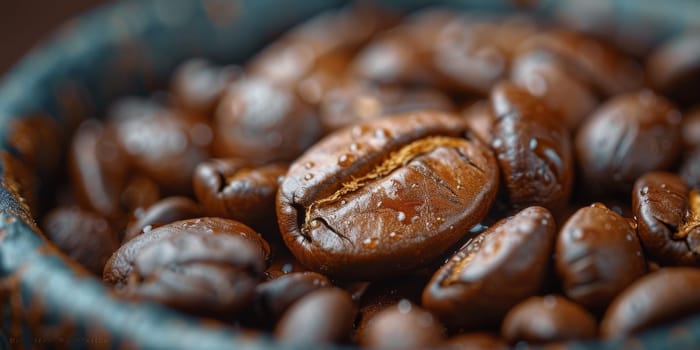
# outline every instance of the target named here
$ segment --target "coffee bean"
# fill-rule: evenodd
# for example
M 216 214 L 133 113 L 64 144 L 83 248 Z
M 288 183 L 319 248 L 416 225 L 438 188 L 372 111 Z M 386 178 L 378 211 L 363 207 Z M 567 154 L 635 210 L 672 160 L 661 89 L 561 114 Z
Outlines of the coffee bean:
M 597 330 L 597 324 L 595 318 L 582 307 L 560 296 L 554 295 L 549 295 L 542 297 L 531 297 L 512 308 L 505 317 L 500 331 L 508 343 L 515 344 L 521 341 L 535 344 L 592 338 L 596 336 Z
M 645 249 L 651 259 L 665 265 L 679 265 L 700 266 L 700 194 L 697 189 L 690 189 L 680 177 L 672 173 L 660 172 L 650 172 L 636 180 L 632 195 L 633 207 L 638 226 L 638 234 Z
M 193 180 L 195 193 L 199 201 L 208 215 L 234 219 L 256 228 L 261 227 L 265 223 L 276 225 L 274 221 L 275 213 L 275 197 L 280 180 L 286 173 L 288 168 L 287 164 L 279 163 L 261 165 L 249 160 L 232 158 L 228 159 L 211 159 L 197 166 Z
M 408 17 L 398 26 L 379 35 L 357 54 L 353 67 L 354 73 L 361 78 L 380 83 L 438 86 L 445 83 L 439 81 L 431 67 L 431 58 L 437 38 L 441 30 L 458 17 L 454 12 L 444 9 L 438 8 L 421 11 Z
M 496 162 L 490 152 L 478 140 L 465 138 L 466 125 L 460 119 L 448 114 L 436 112 L 423 112 L 384 118 L 340 130 L 316 144 L 293 163 L 278 193 L 277 210 L 279 225 L 286 244 L 301 263 L 313 270 L 333 276 L 358 279 L 375 278 L 413 269 L 435 259 L 485 216 L 494 200 L 498 183 Z
M 191 179 L 195 166 L 207 158 L 208 154 L 207 148 L 211 140 L 211 130 L 208 131 L 209 136 L 202 139 L 197 134 L 197 125 L 208 128 L 205 124 L 193 124 L 178 116 L 178 112 L 160 105 L 154 101 L 134 98 L 122 100 L 114 106 L 110 112 L 109 126 L 113 129 L 120 148 L 129 158 L 135 169 L 154 179 L 169 194 L 187 194 L 192 192 Z
M 103 281 L 118 288 L 123 288 L 134 268 L 135 261 L 141 253 L 144 248 L 152 243 L 156 244 L 160 241 L 166 240 L 179 235 L 196 234 L 210 234 L 239 236 L 251 242 L 252 246 L 257 246 L 265 260 L 269 258 L 270 250 L 269 245 L 261 238 L 259 234 L 240 222 L 221 218 L 198 218 L 173 222 L 151 230 L 145 234 L 139 235 L 124 244 L 110 257 L 105 266 L 103 274 Z
M 421 294 L 424 287 L 427 282 L 427 278 L 417 275 L 410 275 L 398 278 L 394 278 L 371 282 L 367 287 L 360 299 L 358 315 L 355 328 L 356 332 L 356 336 L 362 334 L 370 321 L 378 313 L 382 311 L 398 305 L 401 301 L 415 305 L 419 305 L 421 300 Z
M 228 232 L 216 234 L 193 230 L 183 233 L 164 236 L 145 245 L 135 256 L 132 270 L 128 278 L 125 292 L 128 297 L 139 300 L 150 300 L 199 315 L 220 315 L 229 317 L 245 309 L 254 298 L 256 285 L 262 277 L 266 264 L 267 252 L 261 244 L 238 233 Z
M 649 171 L 668 169 L 679 156 L 681 145 L 680 125 L 681 115 L 672 103 L 664 98 L 647 90 L 616 96 L 597 109 L 583 124 L 576 135 L 576 153 L 582 179 L 588 188 L 596 192 L 626 192 L 630 190 L 636 178 Z
M 518 49 L 522 52 L 543 51 L 555 57 L 563 66 L 569 74 L 593 87 L 600 94 L 609 96 L 631 91 L 641 88 L 643 81 L 643 72 L 640 66 L 635 62 L 621 53 L 614 47 L 583 33 L 565 29 L 554 29 L 527 39 Z
M 201 216 L 202 211 L 199 205 L 186 197 L 175 196 L 165 198 L 154 204 L 141 212 L 137 212 L 131 223 L 127 227 L 124 237 L 123 242 L 127 242 L 135 237 L 151 230 L 154 228 L 177 221 L 199 217 Z
M 290 89 L 306 76 L 322 61 L 341 52 L 356 50 L 376 33 L 396 24 L 397 16 L 389 11 L 383 9 L 370 3 L 356 3 L 343 8 L 322 13 L 315 17 L 296 26 L 251 59 L 246 69 L 250 75 L 260 78 L 282 87 Z
M 665 268 L 641 278 L 624 290 L 611 304 L 601 322 L 601 336 L 606 337 L 618 337 L 637 333 L 649 328 L 665 324 L 700 312 L 700 294 L 696 293 L 700 285 L 700 270 L 686 267 L 679 267 L 675 268 Z
M 253 306 L 255 317 L 261 322 L 267 323 L 276 321 L 292 304 L 306 295 L 318 289 L 332 286 L 330 281 L 322 275 L 312 272 L 296 272 L 283 275 L 269 281 L 258 284 L 255 289 L 255 297 L 253 301 Z
M 173 75 L 170 91 L 172 92 L 174 103 L 177 108 L 186 112 L 186 117 L 207 121 L 213 113 L 218 101 L 228 84 L 240 77 L 241 71 L 239 67 L 233 66 L 217 66 L 202 58 L 195 58 L 187 61 L 178 66 Z
M 429 312 L 416 305 L 411 304 L 408 300 L 403 299 L 395 306 L 383 310 L 370 319 L 367 325 L 359 336 L 359 344 L 364 348 L 389 349 L 405 349 L 438 348 L 444 342 L 444 328 L 434 316 Z
M 550 55 L 541 51 L 536 51 L 529 53 L 524 53 L 516 58 L 511 69 L 511 78 L 515 84 L 519 85 L 532 95 L 538 97 L 551 109 L 559 113 L 563 118 L 564 123 L 569 131 L 574 131 L 583 120 L 594 110 L 598 103 L 597 99 L 589 87 L 568 73 L 560 63 Z
M 214 154 L 219 157 L 234 157 L 263 162 L 291 160 L 295 158 L 320 137 L 320 123 L 314 111 L 300 100 L 289 90 L 274 85 L 270 82 L 259 78 L 249 77 L 232 83 L 220 100 L 214 118 Z
M 446 80 L 457 89 L 479 95 L 486 96 L 495 84 L 507 76 L 514 48 L 523 40 L 537 31 L 537 26 L 530 20 L 521 17 L 509 20 L 493 21 L 467 16 L 461 16 L 443 26 L 435 39 L 431 63 L 439 77 Z
M 115 219 L 125 213 L 120 201 L 120 195 L 127 176 L 126 172 L 128 168 L 126 155 L 119 148 L 113 134 L 104 127 L 102 123 L 96 120 L 88 120 L 81 125 L 76 132 L 69 149 L 69 160 L 71 183 L 78 198 L 84 206 L 110 219 Z
M 565 294 L 574 301 L 597 313 L 603 311 L 616 295 L 646 272 L 646 262 L 635 230 L 636 224 L 615 213 L 600 203 L 597 203 L 580 209 L 566 221 L 561 230 L 556 243 L 555 256 L 556 269 L 561 279 Z
M 491 101 L 496 118 L 492 131 L 491 145 L 497 156 L 511 204 L 518 208 L 534 205 L 539 205 L 554 211 L 564 206 L 570 195 L 573 182 L 573 158 L 569 135 L 561 121 L 561 116 L 547 107 L 542 101 L 511 83 L 501 83 L 492 90 Z
M 500 221 L 469 241 L 444 265 L 437 271 L 424 290 L 422 298 L 423 306 L 438 315 L 443 322 L 452 328 L 483 329 L 497 326 L 508 310 L 522 300 L 537 293 L 542 286 L 546 274 L 555 236 L 555 225 L 552 215 L 543 207 L 529 207 L 515 215 Z
M 683 104 L 697 103 L 700 98 L 698 91 L 700 87 L 700 33 L 688 33 L 676 37 L 660 45 L 649 57 L 647 63 L 647 72 L 653 86 L 666 95 Z
M 102 273 L 102 269 L 109 258 L 118 247 L 117 235 L 113 233 L 107 220 L 96 214 L 76 207 L 59 207 L 49 211 L 43 221 L 43 232 L 49 240 L 70 257 L 90 271 L 98 275 Z
M 319 344 L 337 342 L 348 339 L 356 313 L 356 308 L 347 292 L 337 288 L 324 288 L 306 295 L 291 306 L 277 324 L 274 333 L 275 337 L 284 343 L 307 344 Z

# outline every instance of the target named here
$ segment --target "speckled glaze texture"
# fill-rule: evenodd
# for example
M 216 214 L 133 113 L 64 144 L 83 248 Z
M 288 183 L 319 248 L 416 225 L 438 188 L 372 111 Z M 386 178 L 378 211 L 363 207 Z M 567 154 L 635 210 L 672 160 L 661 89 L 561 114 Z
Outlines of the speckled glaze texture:
M 0 180 L 0 313 L 1 317 L 0 348 L 27 349 L 38 347 L 88 349 L 156 348 L 179 349 L 208 348 L 264 349 L 293 348 L 275 343 L 268 337 L 244 334 L 211 322 L 203 322 L 151 303 L 132 304 L 116 299 L 101 283 L 82 268 L 69 262 L 40 232 L 32 217 L 42 209 L 35 206 L 30 193 L 20 193 L 18 183 L 32 183 L 16 165 L 18 161 L 33 164 L 44 177 L 56 163 L 56 149 L 63 149 L 67 134 L 86 116 L 104 115 L 106 103 L 118 95 L 142 93 L 151 88 L 164 85 L 175 65 L 190 57 L 205 56 L 213 62 L 240 63 L 283 30 L 320 11 L 340 5 L 342 1 L 314 0 L 297 2 L 278 11 L 279 4 L 272 0 L 242 0 L 227 2 L 211 0 L 144 0 L 119 2 L 68 22 L 52 38 L 29 54 L 0 82 L 0 142 L 2 149 Z M 612 32 L 619 36 L 634 33 L 655 41 L 699 20 L 695 17 L 677 15 L 699 13 L 700 5 L 693 1 L 678 0 L 671 6 L 648 0 L 616 0 L 606 16 L 617 24 Z M 679 322 L 668 328 L 646 332 L 634 337 L 603 342 L 567 344 L 571 349 L 658 348 L 697 348 L 700 343 L 700 318 Z M 29 146 L 13 137 L 12 123 L 22 116 L 47 116 L 57 124 L 42 140 L 54 140 Z M 570 1 L 542 1 L 531 7 L 534 13 L 548 17 L 563 16 L 576 12 L 576 18 L 599 17 L 593 8 L 573 7 Z M 490 11 L 508 11 L 513 9 L 511 1 L 469 0 L 443 2 Z M 435 2 L 424 0 L 400 1 L 386 0 L 381 2 L 408 11 Z M 649 19 L 641 29 L 635 18 Z

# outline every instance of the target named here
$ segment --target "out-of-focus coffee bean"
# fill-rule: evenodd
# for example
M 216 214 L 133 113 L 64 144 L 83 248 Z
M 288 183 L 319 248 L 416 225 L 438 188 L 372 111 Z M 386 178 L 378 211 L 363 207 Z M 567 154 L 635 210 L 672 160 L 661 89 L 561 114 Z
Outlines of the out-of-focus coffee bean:
M 107 220 L 96 214 L 76 207 L 59 207 L 49 211 L 43 221 L 43 230 L 47 238 L 51 241 L 62 251 L 77 262 L 93 273 L 100 275 L 108 259 L 118 247 L 117 236 L 111 229 Z
M 322 288 L 305 296 L 292 305 L 285 313 L 275 327 L 274 336 L 282 342 L 298 344 L 325 344 L 342 341 L 349 338 L 356 312 L 356 308 L 349 294 L 342 289 L 334 288 Z
M 664 170 L 671 167 L 680 154 L 682 141 L 680 132 L 681 115 L 674 105 L 666 99 L 647 90 L 616 96 L 601 106 L 583 123 L 576 136 L 576 154 L 581 177 L 588 189 L 593 190 L 595 194 L 608 192 L 625 193 L 630 190 L 635 180 L 646 172 L 656 170 Z
M 501 329 L 502 336 L 512 345 L 522 341 L 535 344 L 573 340 L 589 339 L 595 337 L 597 333 L 597 324 L 594 316 L 578 305 L 561 296 L 553 295 L 549 295 L 542 297 L 532 297 L 520 303 L 511 309 L 505 317 Z
M 700 286 L 700 270 L 687 267 L 677 267 L 673 268 L 664 268 L 639 279 L 622 292 L 611 304 L 602 320 L 600 329 L 602 337 L 620 337 L 640 332 L 649 328 L 662 325 L 700 312 L 700 294 L 696 292 Z
M 407 349 L 438 348 L 443 344 L 445 330 L 438 320 L 429 312 L 403 298 L 397 305 L 383 310 L 369 320 L 359 337 L 359 343 L 363 348 L 384 349 Z

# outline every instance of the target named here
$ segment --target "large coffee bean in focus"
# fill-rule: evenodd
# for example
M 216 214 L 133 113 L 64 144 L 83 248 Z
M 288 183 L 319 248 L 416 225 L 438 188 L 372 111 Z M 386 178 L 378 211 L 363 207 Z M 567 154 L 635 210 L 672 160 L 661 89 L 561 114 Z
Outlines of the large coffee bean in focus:
M 494 200 L 498 186 L 498 169 L 493 155 L 477 138 L 469 136 L 463 119 L 441 112 L 417 112 L 380 119 L 339 130 L 313 146 L 292 165 L 278 193 L 277 208 L 279 227 L 286 244 L 301 263 L 313 270 L 336 277 L 363 279 L 376 278 L 410 270 L 432 261 L 443 253 L 486 215 Z

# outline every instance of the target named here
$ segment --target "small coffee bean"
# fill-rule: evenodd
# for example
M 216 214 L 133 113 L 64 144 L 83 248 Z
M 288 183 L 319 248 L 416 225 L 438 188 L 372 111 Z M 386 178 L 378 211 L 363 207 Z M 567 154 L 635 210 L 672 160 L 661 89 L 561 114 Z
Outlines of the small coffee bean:
M 638 237 L 631 222 L 607 208 L 603 204 L 597 203 L 580 209 L 566 221 L 561 230 L 557 240 L 555 252 L 555 265 L 565 293 L 568 297 L 595 313 L 603 312 L 616 295 L 646 272 L 646 263 Z
M 579 168 L 582 179 L 588 188 L 597 193 L 610 192 L 616 193 L 629 191 L 637 178 L 648 171 L 668 169 L 680 155 L 681 145 L 681 136 L 680 131 L 681 115 L 672 103 L 664 98 L 647 90 L 616 96 L 601 106 L 586 120 L 578 131 L 575 142 Z
M 491 145 L 498 158 L 510 202 L 514 206 L 520 208 L 532 205 L 539 205 L 557 212 L 568 200 L 572 189 L 574 168 L 572 149 L 568 132 L 562 123 L 561 116 L 547 107 L 542 101 L 512 83 L 501 83 L 491 91 L 491 104 L 496 117 L 492 132 Z
M 436 318 L 429 312 L 416 305 L 411 304 L 408 300 L 403 299 L 397 305 L 385 309 L 372 317 L 359 336 L 359 343 L 363 348 L 384 349 L 407 349 L 438 348 L 444 341 L 444 328 Z
M 520 303 L 511 309 L 505 317 L 500 331 L 508 343 L 513 344 L 523 341 L 534 344 L 594 338 L 597 333 L 597 324 L 595 318 L 582 307 L 560 296 L 554 295 L 548 295 L 543 297 L 532 297 Z
M 637 333 L 652 327 L 662 325 L 700 312 L 700 294 L 696 292 L 700 286 L 700 270 L 686 267 L 678 267 L 674 268 L 663 268 L 636 281 L 621 293 L 611 304 L 602 320 L 600 329 L 602 337 L 619 337 Z
M 320 344 L 338 342 L 348 339 L 356 313 L 356 308 L 349 294 L 341 289 L 335 288 L 322 288 L 305 296 L 292 305 L 285 313 L 275 327 L 274 336 L 282 342 L 300 344 Z
M 42 227 L 47 238 L 70 257 L 90 271 L 98 275 L 101 274 L 107 260 L 118 247 L 118 241 L 107 220 L 96 214 L 76 207 L 59 207 L 50 211 L 44 219 Z
M 645 249 L 651 259 L 665 265 L 677 265 L 700 266 L 700 194 L 697 189 L 690 189 L 683 179 L 673 173 L 659 172 L 652 172 L 644 175 L 636 181 L 632 194 L 633 207 L 638 226 L 638 234 Z

